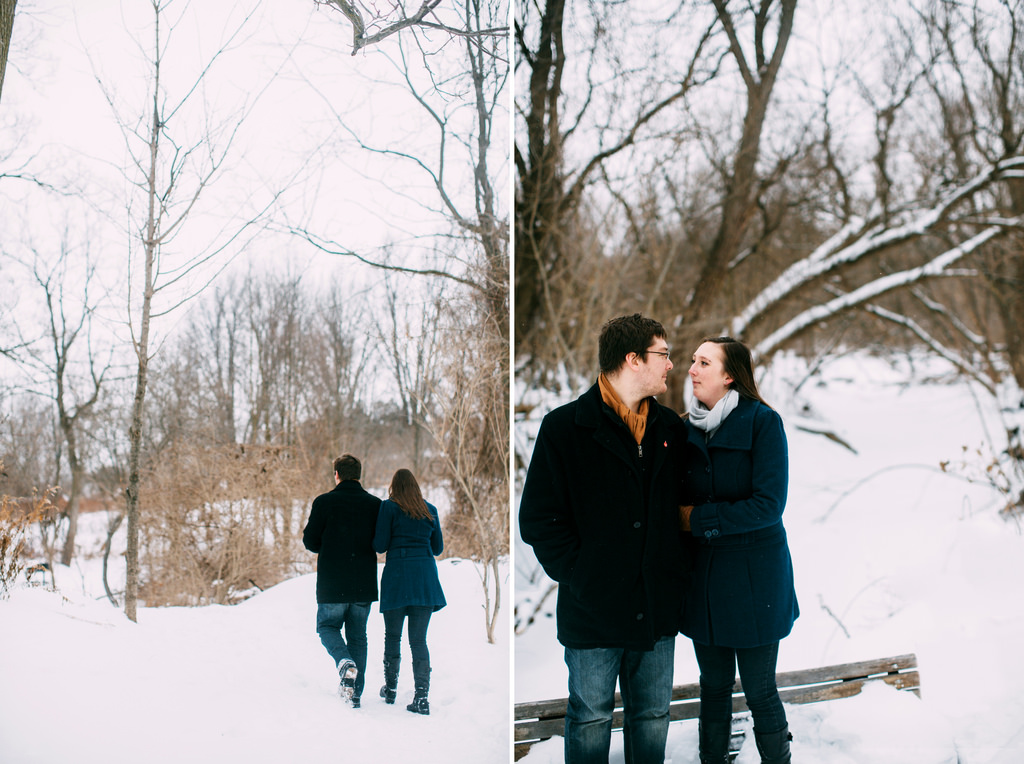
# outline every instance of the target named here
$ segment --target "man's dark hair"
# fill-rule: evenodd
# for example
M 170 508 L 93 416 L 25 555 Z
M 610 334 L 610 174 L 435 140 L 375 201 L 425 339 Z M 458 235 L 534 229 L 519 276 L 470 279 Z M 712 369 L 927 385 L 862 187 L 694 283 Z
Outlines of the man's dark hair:
M 655 338 L 668 338 L 661 323 L 637 313 L 630 316 L 621 316 L 610 320 L 603 326 L 599 339 L 599 362 L 601 371 L 606 374 L 616 371 L 621 367 L 630 352 L 643 355 Z
M 335 459 L 334 464 L 334 472 L 337 473 L 339 480 L 359 480 L 361 476 L 361 463 L 356 457 L 350 454 L 345 454 Z

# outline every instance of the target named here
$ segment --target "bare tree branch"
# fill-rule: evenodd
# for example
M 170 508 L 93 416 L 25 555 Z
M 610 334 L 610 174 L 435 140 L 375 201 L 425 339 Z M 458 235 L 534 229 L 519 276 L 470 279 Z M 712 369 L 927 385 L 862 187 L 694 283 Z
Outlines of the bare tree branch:
M 878 218 L 855 218 L 806 257 L 796 262 L 760 292 L 732 322 L 731 331 L 739 337 L 753 321 L 786 294 L 844 263 L 854 262 L 870 254 L 920 236 L 948 217 L 953 207 L 1000 178 L 1010 169 L 1024 166 L 1024 157 L 1013 157 L 985 170 L 969 181 L 946 193 L 936 204 L 912 214 L 907 222 L 895 227 L 885 227 Z M 993 224 L 992 231 L 997 232 L 1011 220 Z
M 886 309 L 880 306 L 868 304 L 863 308 L 870 313 L 907 329 L 915 336 L 930 350 L 936 355 L 949 361 L 955 368 L 979 382 L 990 394 L 995 395 L 996 391 L 993 381 L 983 374 L 979 372 L 975 364 L 953 351 L 934 337 L 916 321 L 909 317 Z
M 509 31 L 507 26 L 495 26 L 473 29 L 455 27 L 437 20 L 427 20 L 433 17 L 442 0 L 424 0 L 418 9 L 408 16 L 406 8 L 402 2 L 393 3 L 389 12 L 382 13 L 359 2 L 348 0 L 313 0 L 318 5 L 328 5 L 337 8 L 351 23 L 353 32 L 352 55 L 354 56 L 363 48 L 380 43 L 385 39 L 406 29 L 417 27 L 438 30 L 453 37 L 462 37 L 478 39 L 487 37 L 504 38 Z
M 1006 232 L 1006 228 L 994 226 L 982 231 L 959 245 L 948 250 L 922 266 L 879 278 L 849 293 L 802 312 L 756 345 L 755 352 L 760 357 L 767 357 L 785 341 L 824 319 L 841 311 L 864 303 L 871 299 L 900 287 L 940 274 L 945 268 L 971 253 L 997 236 Z M 1011 222 L 1015 225 L 1024 224 L 1024 217 Z
M 484 288 L 472 280 L 443 270 L 426 268 L 422 269 L 396 265 L 371 259 L 352 250 L 344 248 L 323 240 L 306 230 L 291 227 L 286 230 L 294 235 L 304 239 L 321 251 L 328 254 L 351 257 L 369 266 L 384 270 L 408 274 L 437 277 L 447 279 L 471 288 L 476 291 L 480 291 Z

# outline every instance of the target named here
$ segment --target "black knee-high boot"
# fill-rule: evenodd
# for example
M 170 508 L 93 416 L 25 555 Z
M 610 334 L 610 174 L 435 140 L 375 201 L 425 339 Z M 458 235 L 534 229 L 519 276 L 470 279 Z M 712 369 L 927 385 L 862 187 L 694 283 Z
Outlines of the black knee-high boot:
M 731 719 L 723 721 L 699 721 L 699 757 L 701 764 L 729 764 L 729 745 L 731 737 Z
M 781 731 L 765 734 L 754 730 L 755 740 L 761 759 L 761 764 L 790 764 L 791 760 L 790 742 L 792 738 L 787 725 Z
M 428 696 L 431 671 L 429 661 L 421 661 L 413 660 L 413 671 L 415 687 L 415 691 L 413 700 L 407 707 L 408 711 L 425 715 L 429 715 L 429 707 Z
M 400 656 L 395 658 L 384 658 L 384 670 L 385 684 L 381 687 L 380 694 L 387 704 L 394 704 L 396 699 L 398 678 L 400 662 Z

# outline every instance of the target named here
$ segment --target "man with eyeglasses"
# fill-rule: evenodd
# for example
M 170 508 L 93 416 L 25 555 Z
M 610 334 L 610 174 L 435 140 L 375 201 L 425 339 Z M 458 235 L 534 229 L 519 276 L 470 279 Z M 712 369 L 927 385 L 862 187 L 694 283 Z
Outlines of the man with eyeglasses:
M 596 383 L 578 399 L 547 413 L 540 427 L 521 497 L 519 524 L 522 540 L 531 545 L 546 573 L 559 584 L 556 610 L 558 638 L 564 648 L 570 691 L 563 738 L 566 764 L 608 761 L 616 680 L 623 698 L 625 761 L 629 764 L 650 764 L 664 761 L 673 675 L 674 644 L 681 604 L 686 553 L 678 526 L 679 486 L 676 464 L 685 435 L 680 417 L 653 397 L 667 392 L 666 377 L 673 367 L 664 328 L 655 320 L 636 314 L 612 319 L 603 327 L 599 340 L 600 375 Z

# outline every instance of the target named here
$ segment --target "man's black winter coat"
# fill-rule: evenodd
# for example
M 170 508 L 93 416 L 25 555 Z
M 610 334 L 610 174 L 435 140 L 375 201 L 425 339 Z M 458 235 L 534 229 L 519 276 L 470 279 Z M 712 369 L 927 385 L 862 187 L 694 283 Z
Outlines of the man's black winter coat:
M 377 558 L 372 546 L 377 517 L 381 501 L 364 490 L 357 480 L 343 480 L 331 491 L 319 496 L 314 500 L 308 521 L 303 533 L 303 543 L 308 550 L 318 554 L 316 595 L 318 604 L 331 603 L 360 603 L 376 601 L 378 597 Z
M 622 419 L 603 401 L 597 384 L 578 399 L 546 414 L 539 431 L 520 503 L 519 526 L 523 540 L 530 544 L 548 576 L 558 582 L 557 623 L 559 642 L 570 648 L 614 647 L 649 650 L 660 637 L 676 635 L 686 568 L 685 549 L 679 529 L 679 456 L 685 433 L 679 415 L 651 399 L 645 435 L 639 448 Z

